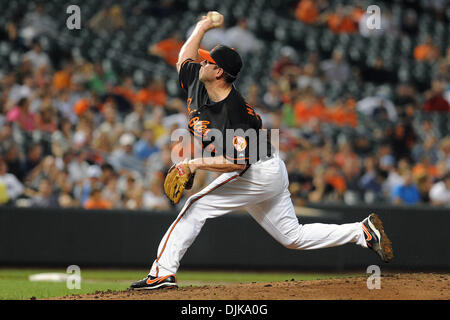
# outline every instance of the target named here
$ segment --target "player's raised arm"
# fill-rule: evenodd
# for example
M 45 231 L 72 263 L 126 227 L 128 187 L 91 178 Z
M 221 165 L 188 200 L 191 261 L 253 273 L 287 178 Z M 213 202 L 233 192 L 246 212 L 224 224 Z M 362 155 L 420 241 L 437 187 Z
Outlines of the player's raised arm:
M 222 15 L 216 17 L 220 20 L 213 22 L 212 20 L 213 12 L 208 12 L 207 16 L 203 16 L 201 20 L 197 22 L 196 26 L 192 33 L 184 44 L 181 49 L 178 57 L 178 61 L 176 65 L 178 73 L 180 71 L 181 65 L 186 59 L 196 60 L 197 56 L 197 52 L 200 47 L 200 44 L 204 35 L 207 31 L 211 29 L 219 26 L 223 24 L 224 18 Z

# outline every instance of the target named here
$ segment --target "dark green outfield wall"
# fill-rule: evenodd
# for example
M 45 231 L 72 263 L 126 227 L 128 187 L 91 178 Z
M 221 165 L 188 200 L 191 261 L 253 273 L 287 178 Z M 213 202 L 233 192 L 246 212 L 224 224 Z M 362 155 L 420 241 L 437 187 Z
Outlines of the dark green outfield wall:
M 385 229 L 393 243 L 396 257 L 392 263 L 383 264 L 374 253 L 354 245 L 310 251 L 295 251 L 284 248 L 273 239 L 247 214 L 236 213 L 207 221 L 202 231 L 182 261 L 181 268 L 264 269 L 320 270 L 337 271 L 366 269 L 368 265 L 377 264 L 385 270 L 450 270 L 450 238 L 448 230 L 450 223 L 450 209 L 371 207 L 384 221 Z M 159 241 L 176 216 L 176 213 L 166 213 L 126 211 L 98 211 L 42 209 L 28 209 L 0 207 L 0 266 L 67 266 L 73 264 L 92 267 L 149 267 L 155 257 Z M 367 207 L 317 206 L 300 210 L 299 223 L 344 223 L 360 221 L 370 212 Z

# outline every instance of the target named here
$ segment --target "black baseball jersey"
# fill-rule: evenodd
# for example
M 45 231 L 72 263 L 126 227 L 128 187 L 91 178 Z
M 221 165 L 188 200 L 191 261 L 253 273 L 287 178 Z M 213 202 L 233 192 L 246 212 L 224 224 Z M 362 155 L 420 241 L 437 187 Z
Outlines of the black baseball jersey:
M 203 156 L 215 156 L 222 155 L 234 163 L 253 163 L 272 154 L 269 131 L 264 129 L 260 117 L 255 111 L 253 107 L 248 104 L 237 90 L 232 85 L 232 90 L 226 98 L 218 102 L 211 101 L 204 85 L 199 79 L 199 72 L 201 65 L 188 58 L 182 63 L 179 74 L 180 85 L 187 94 L 187 105 L 189 117 L 188 128 L 191 134 L 202 142 Z M 221 138 L 216 134 L 220 132 Z

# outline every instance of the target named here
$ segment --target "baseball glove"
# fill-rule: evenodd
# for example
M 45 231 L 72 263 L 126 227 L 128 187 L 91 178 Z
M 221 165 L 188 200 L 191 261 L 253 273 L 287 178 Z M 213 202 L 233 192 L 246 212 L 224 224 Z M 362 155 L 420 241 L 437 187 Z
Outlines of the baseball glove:
M 188 165 L 184 160 L 184 162 L 174 165 L 170 168 L 164 182 L 164 190 L 169 199 L 175 204 L 178 203 L 185 189 L 191 189 L 193 185 L 193 181 L 196 173 L 192 173 Z

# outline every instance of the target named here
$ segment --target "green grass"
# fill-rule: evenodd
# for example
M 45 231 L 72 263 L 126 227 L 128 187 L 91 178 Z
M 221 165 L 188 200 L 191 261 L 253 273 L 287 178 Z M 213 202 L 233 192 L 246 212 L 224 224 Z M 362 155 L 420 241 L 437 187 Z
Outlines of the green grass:
M 92 293 L 96 291 L 117 290 L 126 290 L 129 286 L 130 282 L 141 279 L 147 274 L 148 270 L 104 270 L 82 269 L 81 274 L 82 280 L 81 285 L 81 289 L 67 289 L 65 282 L 32 282 L 27 279 L 31 274 L 51 272 L 65 273 L 65 269 L 0 269 L 0 299 L 17 300 L 28 299 L 35 297 L 39 299 L 60 296 L 78 294 Z M 304 273 L 282 272 L 252 272 L 230 271 L 180 271 L 177 276 L 179 281 L 179 286 L 234 283 L 245 282 L 261 282 L 282 281 L 294 279 L 298 281 L 301 280 L 309 280 L 356 276 L 355 274 L 320 274 Z

